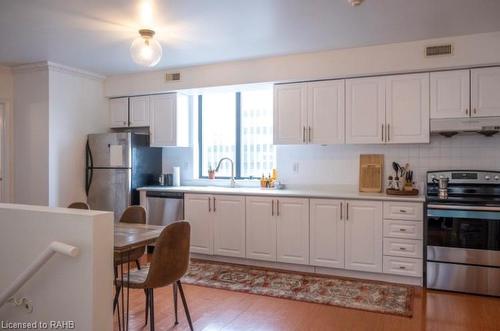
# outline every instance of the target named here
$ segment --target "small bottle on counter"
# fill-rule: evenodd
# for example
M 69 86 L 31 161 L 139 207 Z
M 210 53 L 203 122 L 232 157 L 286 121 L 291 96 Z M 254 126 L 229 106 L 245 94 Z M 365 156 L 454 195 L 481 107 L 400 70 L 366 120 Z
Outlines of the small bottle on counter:
M 266 188 L 267 185 L 267 181 L 263 173 L 262 176 L 260 180 L 260 184 L 261 188 Z

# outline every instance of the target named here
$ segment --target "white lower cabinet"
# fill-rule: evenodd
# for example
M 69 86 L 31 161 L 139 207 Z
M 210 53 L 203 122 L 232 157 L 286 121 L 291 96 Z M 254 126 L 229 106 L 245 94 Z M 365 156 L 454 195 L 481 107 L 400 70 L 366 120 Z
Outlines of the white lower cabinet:
M 276 212 L 276 220 L 277 228 L 276 232 L 277 242 L 277 262 L 304 264 L 309 264 L 309 200 L 302 198 L 275 198 Z
M 245 196 L 232 195 L 185 194 L 184 200 L 185 204 L 185 219 L 191 223 L 191 252 L 212 255 L 216 255 L 238 257 L 245 257 Z
M 213 208 L 214 224 L 213 228 L 214 234 L 214 254 L 217 255 L 239 257 L 245 257 L 245 197 L 233 195 L 213 195 Z
M 382 202 L 374 201 L 350 200 L 310 199 L 310 239 L 311 265 L 336 268 L 344 268 L 350 270 L 376 272 L 382 272 L 383 253 L 382 212 Z
M 421 259 L 406 258 L 402 257 L 384 256 L 383 263 L 384 273 L 388 273 L 393 274 L 405 276 L 422 277 L 423 264 Z
M 383 218 L 384 216 L 383 229 L 384 236 L 383 243 L 383 272 L 389 274 L 418 277 L 422 277 L 423 263 L 423 209 L 422 204 L 416 203 L 389 202 L 384 202 L 384 207 Z
M 185 194 L 185 219 L 191 223 L 191 252 L 210 255 L 225 256 L 267 261 L 360 271 L 418 277 L 422 277 L 423 246 L 422 233 L 422 205 L 418 203 L 413 204 L 367 200 L 313 199 L 303 198 L 226 195 L 200 194 Z
M 276 220 L 274 216 L 274 199 L 265 197 L 249 196 L 246 199 L 246 257 L 252 259 L 271 261 L 276 261 Z
M 337 268 L 344 268 L 344 252 L 345 224 L 343 220 L 343 208 L 345 204 L 342 200 L 322 199 L 310 199 L 310 264 L 317 266 Z
M 309 199 L 291 198 L 246 197 L 246 257 L 253 259 L 301 264 L 308 264 L 309 260 Z
M 185 210 L 185 219 L 190 223 L 191 227 L 190 249 L 192 253 L 213 254 L 212 222 L 211 205 L 211 195 L 199 194 L 185 194 L 184 198 Z
M 382 272 L 382 249 L 383 245 L 382 222 L 382 202 L 374 201 L 350 200 L 346 202 L 345 229 L 345 268 L 351 270 L 375 272 Z

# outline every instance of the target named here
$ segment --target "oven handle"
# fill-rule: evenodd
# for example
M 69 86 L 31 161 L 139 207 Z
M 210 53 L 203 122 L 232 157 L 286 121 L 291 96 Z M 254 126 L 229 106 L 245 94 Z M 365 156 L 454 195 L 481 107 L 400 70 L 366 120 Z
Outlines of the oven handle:
M 428 204 L 427 207 L 429 209 L 453 210 L 474 211 L 491 211 L 500 212 L 500 207 L 484 206 L 468 206 L 448 205 L 440 205 Z

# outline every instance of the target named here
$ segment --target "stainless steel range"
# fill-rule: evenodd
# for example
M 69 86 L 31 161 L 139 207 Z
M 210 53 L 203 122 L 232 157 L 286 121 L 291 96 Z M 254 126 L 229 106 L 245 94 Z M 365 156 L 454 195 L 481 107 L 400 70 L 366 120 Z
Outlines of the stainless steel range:
M 426 284 L 428 288 L 489 295 L 500 296 L 500 172 L 486 171 L 454 171 L 432 171 L 427 173 L 427 190 L 426 205 L 427 209 L 426 226 L 426 243 L 427 247 L 426 266 Z M 448 178 L 446 192 L 442 191 L 444 180 Z

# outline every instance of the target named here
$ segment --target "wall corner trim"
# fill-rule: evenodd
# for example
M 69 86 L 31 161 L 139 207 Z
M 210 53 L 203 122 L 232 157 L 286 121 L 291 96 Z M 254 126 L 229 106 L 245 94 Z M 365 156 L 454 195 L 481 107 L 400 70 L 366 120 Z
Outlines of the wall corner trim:
M 41 61 L 39 62 L 25 64 L 13 67 L 12 70 L 13 73 L 23 73 L 50 70 L 80 76 L 86 78 L 97 80 L 105 80 L 106 76 L 76 68 L 52 62 L 48 61 Z

